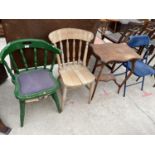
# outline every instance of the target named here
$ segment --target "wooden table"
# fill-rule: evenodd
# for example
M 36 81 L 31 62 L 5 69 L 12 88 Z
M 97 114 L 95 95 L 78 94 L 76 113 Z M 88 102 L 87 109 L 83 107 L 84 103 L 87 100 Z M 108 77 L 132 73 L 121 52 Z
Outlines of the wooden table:
M 134 66 L 135 62 L 137 59 L 141 59 L 141 56 L 137 54 L 135 50 L 134 49 L 129 47 L 126 43 L 114 44 L 116 43 L 106 43 L 104 44 L 91 44 L 92 49 L 93 53 L 96 57 L 97 58 L 96 61 L 93 71 L 94 74 L 96 69 L 99 66 L 101 66 L 100 69 L 100 70 L 96 78 L 96 82 L 94 90 L 92 97 L 92 99 L 94 95 L 99 81 L 108 81 L 112 80 L 117 84 L 118 88 L 118 94 L 121 88 L 124 84 L 129 78 L 134 70 Z M 121 84 L 118 84 L 116 80 L 114 75 L 112 74 L 105 75 L 101 75 L 103 69 L 105 65 L 110 64 L 108 63 L 121 62 L 125 62 L 127 61 L 131 61 L 132 65 L 132 69 L 131 70 L 127 76 L 128 77 L 124 79 Z M 101 62 L 101 64 L 99 65 L 98 64 L 99 59 Z

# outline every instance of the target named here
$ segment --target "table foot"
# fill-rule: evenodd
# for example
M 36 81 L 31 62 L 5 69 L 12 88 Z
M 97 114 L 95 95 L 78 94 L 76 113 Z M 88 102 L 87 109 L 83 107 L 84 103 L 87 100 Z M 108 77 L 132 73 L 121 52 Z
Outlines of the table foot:
M 1 132 L 7 135 L 11 132 L 11 128 L 8 127 L 4 125 L 5 124 L 1 121 L 3 120 L 0 120 L 0 132 Z

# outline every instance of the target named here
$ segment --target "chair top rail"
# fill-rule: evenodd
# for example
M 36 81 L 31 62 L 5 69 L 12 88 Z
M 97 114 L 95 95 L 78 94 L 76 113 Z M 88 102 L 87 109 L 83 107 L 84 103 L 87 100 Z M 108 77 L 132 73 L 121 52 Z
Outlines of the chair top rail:
M 46 49 L 46 50 L 54 52 L 56 54 L 61 54 L 61 50 L 55 47 L 51 44 L 43 40 L 39 39 L 19 39 L 8 43 L 2 50 L 0 54 L 0 62 L 3 63 L 5 58 L 8 54 L 12 53 L 17 50 L 29 48 L 37 48 Z
M 49 37 L 50 41 L 55 44 L 56 43 L 60 41 L 71 39 L 74 39 L 81 40 L 89 42 L 94 38 L 94 34 L 91 32 L 85 30 L 74 28 L 61 28 L 63 29 L 59 29 L 50 33 L 48 37 Z

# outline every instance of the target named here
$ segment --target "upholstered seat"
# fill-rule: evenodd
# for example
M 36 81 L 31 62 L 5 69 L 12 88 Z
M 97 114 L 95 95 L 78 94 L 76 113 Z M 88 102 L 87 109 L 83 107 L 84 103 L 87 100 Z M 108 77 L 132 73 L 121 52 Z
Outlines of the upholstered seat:
M 47 93 L 49 90 L 58 88 L 58 83 L 56 79 L 53 76 L 49 70 L 45 69 L 36 69 L 38 70 L 33 70 L 22 72 L 21 73 L 17 75 L 16 80 L 17 83 L 16 90 L 18 92 L 16 97 L 19 98 L 19 99 L 25 97 L 23 96 L 27 96 L 28 98 L 29 94 L 31 97 L 32 95 L 40 92 L 41 93 Z

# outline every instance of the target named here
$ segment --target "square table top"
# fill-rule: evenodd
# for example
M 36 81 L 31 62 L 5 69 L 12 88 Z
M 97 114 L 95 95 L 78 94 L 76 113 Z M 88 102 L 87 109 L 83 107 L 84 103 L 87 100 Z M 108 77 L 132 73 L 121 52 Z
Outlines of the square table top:
M 100 58 L 100 59 L 103 63 L 107 64 L 111 62 L 124 62 L 128 61 L 133 60 L 141 59 L 141 56 L 140 55 L 136 53 L 135 49 L 134 49 L 130 47 L 125 43 L 118 43 L 120 44 L 112 43 L 106 43 L 102 44 L 92 44 L 90 45 L 92 48 L 95 55 Z

